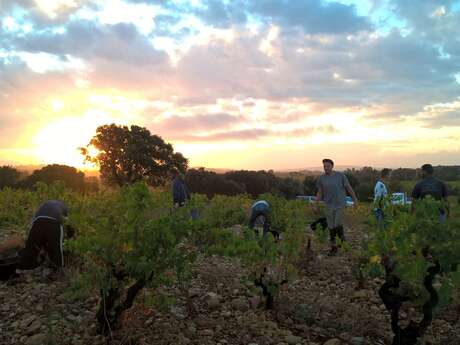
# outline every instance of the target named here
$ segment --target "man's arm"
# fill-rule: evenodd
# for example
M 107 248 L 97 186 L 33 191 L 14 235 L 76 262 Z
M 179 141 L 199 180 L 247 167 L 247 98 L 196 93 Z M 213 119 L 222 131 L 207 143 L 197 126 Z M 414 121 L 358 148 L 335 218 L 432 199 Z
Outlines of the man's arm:
M 322 202 L 322 193 L 321 189 L 318 189 L 318 190 L 316 194 L 316 202 L 318 205 L 321 200 Z
M 343 185 L 345 189 L 352 198 L 355 205 L 356 207 L 358 203 L 358 200 L 355 193 L 350 184 L 346 175 L 344 174 L 342 174 Z

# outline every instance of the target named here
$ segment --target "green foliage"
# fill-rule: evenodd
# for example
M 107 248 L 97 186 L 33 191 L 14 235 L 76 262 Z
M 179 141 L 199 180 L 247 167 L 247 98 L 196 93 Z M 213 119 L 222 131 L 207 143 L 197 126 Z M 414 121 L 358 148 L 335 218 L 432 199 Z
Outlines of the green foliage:
M 176 268 L 183 264 L 179 262 L 189 254 L 184 246 L 178 246 L 183 244 L 189 233 L 191 218 L 182 209 L 172 214 L 160 204 L 165 199 L 161 197 L 155 198 L 144 184 L 140 183 L 129 187 L 124 187 L 120 192 L 101 193 L 85 200 L 79 210 L 75 210 L 71 216 L 76 228 L 80 231 L 80 236 L 70 243 L 71 248 L 79 254 L 84 256 L 88 264 L 98 268 L 100 275 L 103 279 L 98 281 L 99 288 L 105 288 L 113 283 L 112 271 L 115 267 L 115 272 L 124 272 L 132 279 L 141 279 L 152 275 L 151 284 L 155 285 L 166 280 L 165 274 L 167 270 Z
M 223 228 L 238 224 L 243 224 L 247 223 L 251 201 L 247 196 L 239 196 L 231 197 L 218 195 L 211 200 L 202 211 L 202 219 L 210 228 Z
M 102 298 L 97 316 L 101 333 L 116 326 L 122 312 L 131 307 L 138 293 L 145 287 L 155 287 L 176 282 L 185 287 L 191 276 L 191 266 L 196 256 L 196 249 L 190 242 L 192 226 L 189 208 L 181 208 L 173 212 L 165 207 L 165 203 L 170 204 L 170 195 L 160 191 L 153 193 L 141 182 L 113 191 L 98 193 L 82 199 L 80 204 L 71 215 L 71 223 L 79 232 L 75 239 L 68 242 L 69 250 L 82 257 L 87 271 L 91 276 L 89 289 L 100 292 Z
M 386 229 L 380 229 L 372 228 L 370 232 L 370 238 L 366 254 L 369 260 L 368 271 L 376 274 L 382 258 L 390 258 L 396 262 L 395 274 L 408 286 L 415 296 L 420 296 L 416 301 L 422 304 L 426 299 L 426 291 L 423 285 L 423 281 L 429 267 L 433 266 L 435 261 L 439 261 L 441 268 L 441 288 L 438 292 L 443 303 L 449 301 L 455 289 L 460 289 L 460 281 L 457 265 L 460 261 L 460 237 L 458 236 L 460 224 L 458 219 L 450 219 L 444 223 L 440 222 L 439 211 L 443 206 L 440 202 L 428 197 L 423 200 L 417 201 L 412 212 L 407 208 L 396 206 L 388 206 L 385 212 L 386 218 Z
M 296 266 L 305 243 L 305 232 L 307 221 L 307 205 L 300 201 L 290 201 L 268 194 L 260 196 L 270 204 L 271 212 L 270 216 L 271 228 L 282 234 L 282 241 L 277 241 L 270 233 L 258 238 L 253 231 L 244 226 L 242 235 L 238 235 L 228 229 L 214 231 L 213 245 L 209 246 L 208 253 L 238 257 L 249 270 L 251 280 L 263 278 L 263 283 L 268 289 L 271 295 L 275 297 L 279 293 L 280 285 L 283 281 L 293 279 L 297 273 Z
M 317 178 L 316 176 L 312 176 L 306 175 L 303 181 L 303 185 L 304 193 L 307 195 L 316 195 L 317 189 Z
M 8 228 L 25 233 L 28 229 L 33 216 L 42 202 L 52 199 L 58 199 L 63 201 L 72 209 L 81 196 L 67 189 L 63 182 L 58 181 L 49 185 L 42 182 L 35 183 L 34 190 L 36 191 L 6 188 L 0 191 L 0 228 Z
M 13 187 L 17 185 L 20 176 L 20 172 L 16 169 L 14 167 L 8 166 L 1 166 L 0 169 L 0 189 L 2 189 L 6 187 Z

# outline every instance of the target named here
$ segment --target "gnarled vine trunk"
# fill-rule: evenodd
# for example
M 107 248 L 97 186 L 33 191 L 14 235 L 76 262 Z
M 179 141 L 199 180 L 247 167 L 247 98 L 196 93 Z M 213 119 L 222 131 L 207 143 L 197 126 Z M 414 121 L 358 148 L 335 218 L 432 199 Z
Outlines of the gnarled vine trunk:
M 96 316 L 99 325 L 98 330 L 99 334 L 109 335 L 112 330 L 117 328 L 119 324 L 119 319 L 124 311 L 132 307 L 135 299 L 139 292 L 145 287 L 146 283 L 152 279 L 153 274 L 150 274 L 150 276 L 139 279 L 127 289 L 125 298 L 123 302 L 120 301 L 121 295 L 119 288 L 110 288 L 106 294 L 104 290 L 100 290 L 101 296 L 101 301 Z M 118 281 L 123 280 L 124 276 L 119 274 L 115 276 Z
M 435 266 L 428 268 L 428 274 L 425 276 L 423 285 L 428 292 L 430 296 L 423 306 L 422 310 L 423 314 L 423 319 L 418 323 L 411 320 L 405 328 L 399 327 L 399 313 L 403 303 L 409 300 L 408 295 L 402 295 L 396 292 L 399 287 L 401 280 L 392 273 L 387 271 L 387 279 L 380 289 L 379 294 L 386 308 L 391 314 L 391 327 L 394 334 L 392 345 L 417 345 L 417 339 L 423 335 L 433 320 L 433 310 L 437 305 L 439 300 L 437 292 L 432 285 L 435 277 L 441 270 L 439 262 L 435 262 Z

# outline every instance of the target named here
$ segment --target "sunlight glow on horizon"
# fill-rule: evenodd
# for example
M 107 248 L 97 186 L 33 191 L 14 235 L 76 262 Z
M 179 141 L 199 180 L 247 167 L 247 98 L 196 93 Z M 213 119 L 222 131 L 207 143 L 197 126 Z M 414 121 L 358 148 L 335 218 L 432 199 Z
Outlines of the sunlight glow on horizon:
M 405 130 L 396 130 L 392 125 L 373 127 L 366 123 L 366 112 L 341 111 L 338 109 L 334 111 L 307 116 L 296 124 L 279 124 L 279 129 L 268 142 L 260 142 L 258 138 L 243 140 L 238 139 L 209 143 L 204 135 L 202 143 L 198 138 L 192 141 L 177 139 L 170 140 L 160 132 L 150 131 L 154 134 L 162 136 L 165 141 L 172 143 L 177 151 L 183 153 L 190 161 L 191 166 L 208 166 L 218 168 L 231 168 L 240 158 L 252 165 L 249 158 L 243 159 L 251 153 L 256 156 L 263 152 L 272 150 L 276 147 L 281 150 L 298 150 L 303 147 L 307 150 L 325 148 L 329 145 L 358 145 L 363 142 L 372 145 L 379 145 L 381 152 L 390 152 L 409 153 L 421 148 L 430 153 L 435 148 L 429 143 L 413 140 L 422 133 L 420 127 L 416 126 L 416 120 L 408 121 Z M 80 169 L 95 169 L 95 166 L 83 162 L 84 158 L 80 153 L 79 147 L 85 147 L 94 135 L 98 126 L 113 123 L 120 125 L 129 125 L 134 124 L 145 126 L 145 124 L 136 122 L 142 112 L 148 107 L 154 106 L 160 114 L 164 114 L 164 119 L 176 113 L 174 103 L 158 100 L 153 102 L 134 97 L 106 94 L 88 94 L 84 93 L 77 97 L 85 97 L 87 101 L 81 102 L 71 96 L 51 99 L 48 107 L 54 114 L 52 120 L 31 134 L 33 138 L 31 143 L 34 148 L 31 152 L 38 162 L 45 164 L 64 164 L 74 166 Z M 248 115 L 255 121 L 263 121 L 269 119 L 270 103 L 264 100 L 257 100 Z M 300 137 L 290 137 L 282 134 L 298 129 L 299 124 L 303 124 L 306 128 L 311 128 L 312 132 Z M 224 111 L 228 104 L 233 104 L 238 108 L 239 103 L 231 100 L 221 100 L 207 110 Z M 451 140 L 442 140 L 445 132 L 453 135 L 454 131 L 446 130 L 439 137 L 436 149 L 450 146 Z M 450 110 L 457 107 L 457 103 L 428 106 L 427 111 L 440 108 Z M 73 104 L 84 104 L 83 108 L 73 110 L 84 115 L 66 115 Z M 394 143 L 412 140 L 410 145 L 394 145 Z M 423 135 L 432 136 L 430 129 L 423 129 Z M 209 157 L 220 157 L 219 161 L 213 162 Z M 240 129 L 255 129 L 250 124 Z M 269 128 L 267 124 L 260 128 Z M 353 152 L 349 158 L 354 159 Z

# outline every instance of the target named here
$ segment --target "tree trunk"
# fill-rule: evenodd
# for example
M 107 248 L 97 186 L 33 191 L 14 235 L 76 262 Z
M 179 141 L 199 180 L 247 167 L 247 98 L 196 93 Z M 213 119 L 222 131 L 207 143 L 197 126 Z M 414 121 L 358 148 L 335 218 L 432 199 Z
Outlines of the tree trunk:
M 391 290 L 393 289 L 397 289 L 401 281 L 399 278 L 392 274 L 387 276 L 387 280 L 382 286 L 379 291 L 379 295 L 384 303 L 386 308 L 391 314 L 391 327 L 394 334 L 392 345 L 416 345 L 419 337 L 423 336 L 423 335 L 432 322 L 434 309 L 437 305 L 439 300 L 438 295 L 432 284 L 435 277 L 440 272 L 441 268 L 439 262 L 435 262 L 435 266 L 429 268 L 423 284 L 426 290 L 429 292 L 430 296 L 428 300 L 423 306 L 423 319 L 418 323 L 410 321 L 408 326 L 404 328 L 399 327 L 399 312 L 403 302 L 409 300 L 409 296 L 403 296 Z

